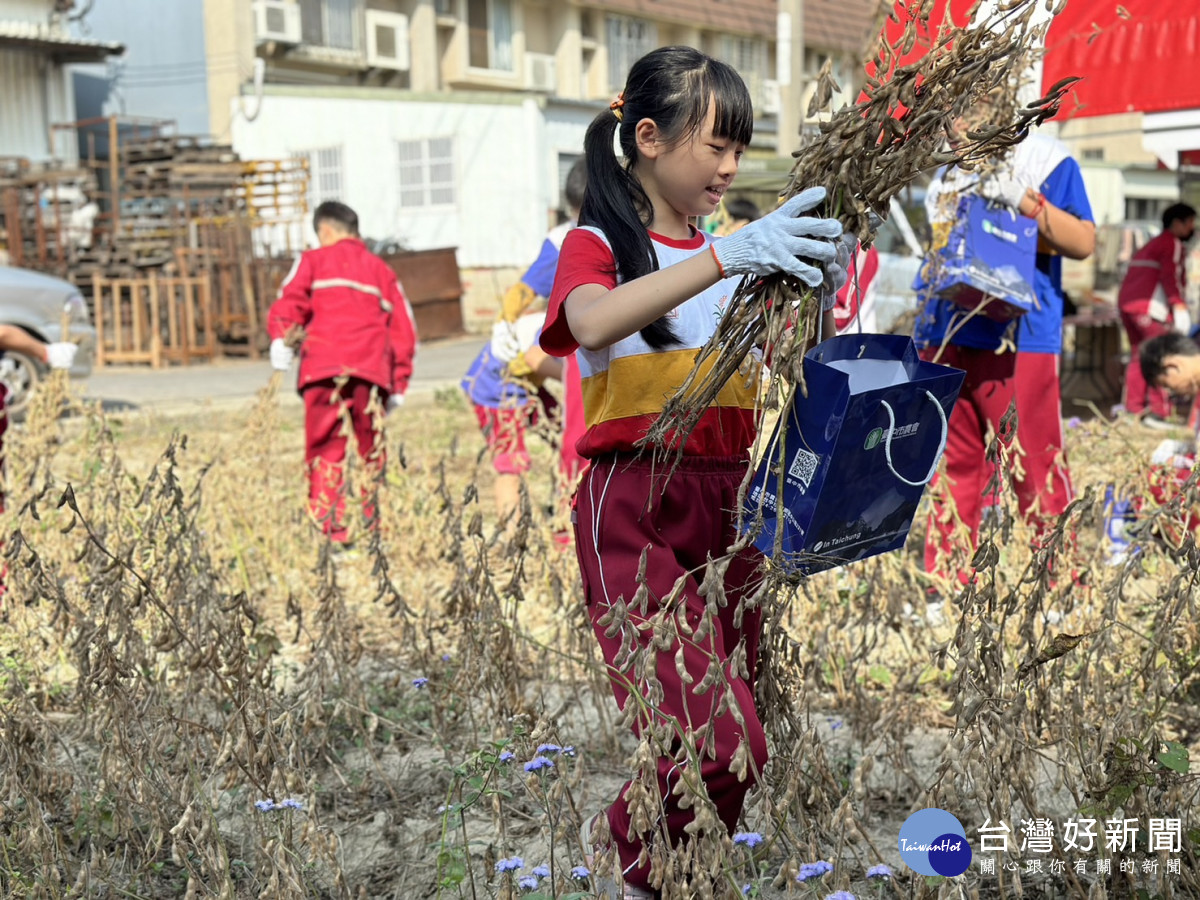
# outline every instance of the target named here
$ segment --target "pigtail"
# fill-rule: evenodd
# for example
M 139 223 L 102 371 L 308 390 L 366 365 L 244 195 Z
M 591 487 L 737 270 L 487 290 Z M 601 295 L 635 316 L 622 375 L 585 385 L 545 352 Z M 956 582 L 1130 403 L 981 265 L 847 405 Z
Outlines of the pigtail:
M 640 183 L 613 152 L 613 143 L 618 127 L 628 128 L 631 143 L 635 120 L 627 125 L 609 110 L 598 115 L 589 127 L 584 144 L 587 172 L 587 186 L 579 220 L 581 225 L 591 225 L 603 231 L 611 246 L 618 276 L 623 281 L 630 281 L 657 270 L 658 262 L 644 222 L 650 208 L 650 201 Z M 642 328 L 640 333 L 649 346 L 659 350 L 677 344 L 678 340 L 665 317 Z M 635 157 L 630 153 L 626 153 L 627 160 Z

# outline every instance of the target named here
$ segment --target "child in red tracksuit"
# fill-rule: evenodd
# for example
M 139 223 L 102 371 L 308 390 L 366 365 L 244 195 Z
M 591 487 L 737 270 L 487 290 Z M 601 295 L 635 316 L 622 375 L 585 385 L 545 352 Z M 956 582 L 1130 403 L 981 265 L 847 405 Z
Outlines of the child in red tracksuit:
M 623 94 L 591 124 L 584 143 L 589 179 L 579 226 L 565 238 L 540 346 L 553 356 L 577 355 L 587 429 L 577 448 L 591 462 L 575 496 L 576 543 L 587 609 L 620 706 L 654 696 L 654 712 L 636 715 L 635 730 L 674 721 L 681 728 L 704 729 L 695 764 L 723 825 L 733 832 L 746 794 L 766 763 L 767 746 L 753 691 L 761 612 L 741 604 L 757 584 L 761 555 L 752 550 L 728 557 L 735 540 L 738 494 L 755 434 L 756 379 L 735 375 L 684 442 L 677 469 L 638 453 L 638 442 L 692 370 L 696 352 L 715 331 L 722 310 L 744 275 L 763 276 L 784 270 L 816 287 L 825 277 L 845 279 L 834 263 L 840 223 L 801 215 L 824 199 L 824 188 L 811 189 L 731 236 L 714 239 L 690 225 L 688 217 L 712 215 L 732 181 L 753 128 L 753 109 L 746 86 L 735 70 L 688 47 L 668 47 L 653 51 L 633 65 Z M 653 805 L 662 815 L 648 834 L 633 826 L 628 783 L 606 812 L 625 898 L 654 898 L 650 867 L 640 854 L 664 831 L 672 843 L 683 842 L 696 810 L 675 792 L 683 765 L 663 749 Z M 637 627 L 659 613 L 677 582 L 684 585 L 678 612 L 696 628 L 707 608 L 699 589 L 708 559 L 727 559 L 724 585 L 727 602 L 706 634 L 667 649 L 649 646 L 655 635 Z M 624 642 L 656 656 L 655 689 L 622 651 Z M 710 689 L 698 690 L 712 659 L 719 660 L 726 677 Z M 743 744 L 750 776 L 741 781 L 730 766 Z M 630 609 L 619 627 L 606 624 L 622 598 Z M 827 297 L 824 333 L 833 335 L 832 294 Z M 726 664 L 743 649 L 748 676 Z M 640 570 L 649 594 L 644 609 L 638 599 Z M 617 136 L 626 161 L 624 165 L 611 152 Z M 591 820 L 584 844 L 595 838 Z
M 1167 208 L 1162 215 L 1163 231 L 1134 254 L 1118 295 L 1118 308 L 1131 346 L 1131 357 L 1125 373 L 1125 408 L 1130 414 L 1139 415 L 1149 411 L 1144 421 L 1151 426 L 1164 425 L 1172 410 L 1166 391 L 1143 380 L 1139 360 L 1139 349 L 1144 342 L 1175 330 L 1185 335 L 1190 331 L 1191 319 L 1186 300 L 1186 248 L 1195 231 L 1196 210 L 1187 204 L 1177 203 Z
M 332 200 L 317 207 L 313 222 L 321 248 L 303 253 L 282 285 L 280 296 L 268 312 L 272 367 L 285 372 L 294 358 L 291 337 L 302 330 L 298 387 L 305 404 L 305 458 L 310 472 L 309 510 L 329 539 L 342 544 L 350 539 L 345 517 L 344 468 L 347 440 L 344 429 L 346 419 L 355 436 L 359 454 L 371 472 L 379 476 L 386 458 L 379 427 L 383 415 L 402 404 L 412 370 L 417 338 L 412 312 L 394 273 L 385 262 L 367 250 L 358 234 L 358 217 L 350 207 Z M 374 522 L 374 509 L 369 506 L 363 511 L 369 524 Z

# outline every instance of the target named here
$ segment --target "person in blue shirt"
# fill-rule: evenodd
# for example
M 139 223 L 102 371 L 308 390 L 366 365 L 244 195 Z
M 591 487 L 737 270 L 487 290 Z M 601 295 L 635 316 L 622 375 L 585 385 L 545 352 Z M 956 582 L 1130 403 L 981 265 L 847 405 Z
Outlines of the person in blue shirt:
M 1063 309 L 1062 256 L 1083 260 L 1094 250 L 1095 229 L 1080 169 L 1061 143 L 1041 136 L 1030 136 L 1013 151 L 1010 158 L 985 175 L 955 169 L 939 174 L 926 195 L 926 208 L 936 236 L 952 229 L 961 195 L 976 194 L 1036 222 L 1038 235 L 1033 289 L 1038 302 L 1034 310 L 1010 322 L 996 321 L 931 294 L 922 275 L 915 286 L 925 301 L 913 337 L 924 358 L 965 370 L 966 377 L 949 424 L 944 483 L 935 488 L 925 551 L 925 569 L 932 574 L 946 577 L 952 567 L 963 584 L 971 576 L 960 565 L 975 550 L 987 492 L 998 490 L 995 466 L 986 460 L 986 446 L 1012 404 L 1019 413 L 1015 446 L 1010 435 L 1002 435 L 1014 451 L 1012 484 L 1020 511 L 1041 532 L 1070 502 L 1072 491 L 1063 448 L 1059 370 Z M 958 120 L 955 132 L 961 135 L 968 123 Z

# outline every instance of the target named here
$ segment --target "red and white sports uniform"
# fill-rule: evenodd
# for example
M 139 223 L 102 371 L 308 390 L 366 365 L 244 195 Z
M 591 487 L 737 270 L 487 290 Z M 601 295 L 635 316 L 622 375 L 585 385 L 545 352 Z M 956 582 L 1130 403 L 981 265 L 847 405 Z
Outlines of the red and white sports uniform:
M 1170 414 L 1171 406 L 1168 394 L 1164 389 L 1147 384 L 1141 374 L 1138 353 L 1142 343 L 1170 331 L 1173 314 L 1176 309 L 1187 309 L 1185 298 L 1186 276 L 1186 250 L 1184 242 L 1169 231 L 1164 231 L 1151 240 L 1134 254 L 1118 295 L 1118 308 L 1131 345 L 1131 357 L 1125 373 L 1125 408 L 1136 415 L 1149 407 L 1154 414 L 1164 418 Z
M 389 395 L 406 393 L 416 348 L 416 331 L 411 309 L 392 269 L 356 238 L 346 238 L 331 245 L 303 253 L 282 285 L 280 295 L 269 311 L 267 326 L 271 338 L 285 338 L 295 325 L 304 329 L 297 384 L 306 408 L 306 454 L 310 483 L 310 510 L 332 540 L 347 540 L 344 512 L 344 465 L 347 445 L 341 421 L 348 416 L 361 456 L 371 472 L 381 473 L 385 458 L 378 425 Z M 365 510 L 369 522 L 374 521 L 374 510 Z
M 737 492 L 749 464 L 747 449 L 754 440 L 759 361 L 752 359 L 725 387 L 682 445 L 683 460 L 673 473 L 650 453 L 639 457 L 636 445 L 696 364 L 695 355 L 714 332 L 722 312 L 741 279 L 728 277 L 676 307 L 666 318 L 679 343 L 658 351 L 635 334 L 598 351 L 578 347 L 562 307 L 566 297 L 580 285 L 617 286 L 615 259 L 602 231 L 580 226 L 564 242 L 541 343 L 546 352 L 562 358 L 573 353 L 578 363 L 587 429 L 576 448 L 590 463 L 575 497 L 576 543 L 588 613 L 605 659 L 617 702 L 624 707 L 633 692 L 645 696 L 651 689 L 628 667 L 616 667 L 623 640 L 645 647 L 653 636 L 634 626 L 657 613 L 679 580 L 685 585 L 679 604 L 695 629 L 706 607 L 699 589 L 707 560 L 725 557 L 736 538 Z M 723 822 L 732 833 L 755 775 L 741 781 L 729 770 L 734 754 L 743 743 L 749 752 L 752 773 L 760 773 L 767 760 L 766 736 L 754 705 L 753 689 L 761 612 L 738 607 L 757 584 L 761 555 L 752 548 L 733 557 L 723 580 L 728 603 L 702 640 L 658 652 L 655 676 L 663 688 L 658 710 L 686 726 L 711 728 L 699 743 L 701 776 Z M 632 828 L 625 787 L 606 813 L 626 881 L 647 887 L 650 871 L 638 863 L 644 840 Z M 663 825 L 674 840 L 681 840 L 695 810 L 681 808 L 674 790 L 681 774 L 674 759 L 665 755 L 658 763 L 658 790 L 663 802 Z M 649 235 L 661 269 L 707 251 L 713 238 L 695 231 L 687 241 Z M 645 613 L 633 608 L 628 622 L 611 638 L 600 621 L 619 598 L 634 599 L 643 555 L 649 597 Z M 739 646 L 745 649 L 746 673 L 726 670 L 729 681 L 701 694 L 693 693 L 713 659 L 727 662 Z M 730 712 L 717 713 L 723 702 L 736 703 L 745 724 L 739 725 Z M 689 680 L 680 676 L 675 660 L 678 651 Z M 648 724 L 639 716 L 637 731 Z

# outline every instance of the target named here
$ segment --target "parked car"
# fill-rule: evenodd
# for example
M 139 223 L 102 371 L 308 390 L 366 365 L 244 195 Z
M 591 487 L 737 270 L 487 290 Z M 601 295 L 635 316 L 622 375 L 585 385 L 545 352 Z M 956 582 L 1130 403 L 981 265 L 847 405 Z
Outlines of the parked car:
M 18 326 L 42 341 L 72 340 L 80 346 L 69 374 L 75 379 L 89 376 L 93 364 L 96 336 L 84 298 L 73 284 L 35 271 L 0 265 L 0 323 Z M 39 384 L 46 376 L 48 368 L 42 361 L 32 359 L 22 353 L 10 351 L 0 355 L 0 379 L 8 388 L 7 409 L 11 415 L 20 415 Z

